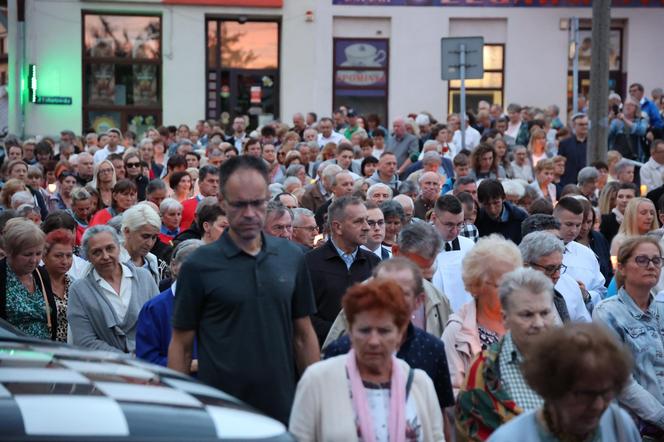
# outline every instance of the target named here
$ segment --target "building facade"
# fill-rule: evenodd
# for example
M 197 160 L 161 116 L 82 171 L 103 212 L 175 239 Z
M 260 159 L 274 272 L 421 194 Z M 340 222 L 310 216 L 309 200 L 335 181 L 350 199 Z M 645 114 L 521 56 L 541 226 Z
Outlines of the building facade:
M 229 123 L 237 113 L 249 115 L 253 127 L 277 117 L 289 122 L 293 113 L 312 111 L 324 116 L 340 105 L 352 106 L 360 113 L 376 113 L 385 121 L 410 112 L 430 111 L 437 119 L 458 108 L 459 83 L 441 80 L 441 38 L 453 36 L 480 36 L 484 38 L 484 78 L 467 81 L 469 107 L 481 99 L 502 104 L 513 102 L 538 106 L 559 105 L 564 118 L 571 99 L 571 63 L 569 59 L 569 18 L 580 17 L 579 90 L 587 93 L 589 82 L 591 8 L 586 0 L 283 0 L 145 0 L 141 1 L 9 0 L 9 130 L 22 135 L 55 134 L 66 128 L 79 132 L 91 127 L 100 130 L 115 126 L 141 133 L 149 126 L 195 122 L 206 117 Z M 610 88 L 624 96 L 628 83 L 640 81 L 649 90 L 663 85 L 664 58 L 654 56 L 653 45 L 664 38 L 664 4 L 621 0 L 612 10 Z

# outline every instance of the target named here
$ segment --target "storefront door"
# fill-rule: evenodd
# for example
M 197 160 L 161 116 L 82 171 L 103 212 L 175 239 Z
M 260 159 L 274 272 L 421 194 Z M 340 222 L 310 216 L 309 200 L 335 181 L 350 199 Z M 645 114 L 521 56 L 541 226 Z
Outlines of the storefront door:
M 229 125 L 236 116 L 249 116 L 250 130 L 279 117 L 279 23 L 275 21 L 249 21 L 243 22 L 214 18 L 207 21 L 206 118 L 220 121 L 224 125 Z

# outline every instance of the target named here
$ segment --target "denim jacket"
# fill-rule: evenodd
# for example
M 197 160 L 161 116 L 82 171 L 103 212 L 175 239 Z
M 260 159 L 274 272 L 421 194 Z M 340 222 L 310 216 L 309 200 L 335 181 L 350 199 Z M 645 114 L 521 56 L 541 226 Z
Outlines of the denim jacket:
M 596 306 L 593 312 L 593 321 L 602 323 L 615 333 L 618 337 L 631 351 L 634 358 L 634 367 L 627 385 L 621 393 L 619 399 L 622 404 L 642 420 L 664 429 L 664 302 L 656 301 L 653 294 L 647 311 L 642 311 L 628 294 L 623 287 L 618 292 L 616 296 L 603 300 Z

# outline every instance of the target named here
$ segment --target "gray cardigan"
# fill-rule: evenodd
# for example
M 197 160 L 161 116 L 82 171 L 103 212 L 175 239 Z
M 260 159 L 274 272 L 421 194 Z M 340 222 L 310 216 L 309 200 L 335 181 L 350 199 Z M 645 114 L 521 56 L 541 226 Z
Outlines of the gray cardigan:
M 119 320 L 110 302 L 103 293 L 101 288 L 95 279 L 91 268 L 85 277 L 74 282 L 69 289 L 69 294 L 67 314 L 71 337 L 73 344 L 92 349 L 126 353 L 135 352 L 135 341 L 136 325 L 139 313 L 144 304 L 160 292 L 150 272 L 142 268 L 138 268 L 130 263 L 124 263 L 132 272 L 132 279 L 131 297 L 126 315 L 123 321 Z

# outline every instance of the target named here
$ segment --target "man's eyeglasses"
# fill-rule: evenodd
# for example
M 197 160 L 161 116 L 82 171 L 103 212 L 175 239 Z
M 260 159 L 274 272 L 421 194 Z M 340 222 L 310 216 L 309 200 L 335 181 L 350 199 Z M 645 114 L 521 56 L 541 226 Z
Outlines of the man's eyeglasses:
M 639 255 L 634 257 L 634 260 L 637 265 L 641 267 L 648 267 L 651 262 L 656 267 L 661 268 L 664 264 L 664 258 L 656 256 L 651 258 L 645 255 Z
M 131 162 L 126 163 L 126 168 L 136 168 L 140 167 L 140 162 Z
M 367 220 L 367 225 L 368 223 L 369 227 L 373 229 L 374 227 L 379 226 L 377 227 L 382 227 L 385 225 L 385 221 L 383 220 Z
M 541 269 L 546 275 L 551 276 L 560 271 L 561 274 L 565 273 L 567 266 L 563 264 L 557 265 L 544 266 L 534 263 L 529 263 L 532 267 Z
M 294 226 L 291 228 L 296 229 L 301 229 L 305 230 L 309 232 L 313 232 L 318 231 L 318 227 L 316 226 Z
M 271 231 L 272 230 L 276 232 L 280 232 L 291 231 L 293 227 L 290 225 L 275 225 L 271 227 Z

